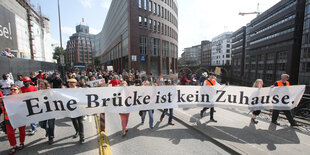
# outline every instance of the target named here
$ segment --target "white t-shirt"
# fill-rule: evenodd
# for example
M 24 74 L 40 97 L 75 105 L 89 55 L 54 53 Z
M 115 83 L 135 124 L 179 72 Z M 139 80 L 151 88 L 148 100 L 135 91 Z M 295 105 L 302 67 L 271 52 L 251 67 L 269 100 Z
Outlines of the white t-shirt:
M 11 85 L 13 85 L 14 84 L 12 80 L 8 79 L 6 80 L 0 80 L 0 83 L 2 90 L 3 95 L 9 95 L 10 93 L 10 89 Z

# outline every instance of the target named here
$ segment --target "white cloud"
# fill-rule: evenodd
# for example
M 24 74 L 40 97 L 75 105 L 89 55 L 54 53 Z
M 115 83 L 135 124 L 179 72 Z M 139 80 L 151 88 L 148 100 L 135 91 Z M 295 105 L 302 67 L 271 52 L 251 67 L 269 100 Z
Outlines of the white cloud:
M 71 35 L 76 32 L 74 27 L 67 27 L 63 26 L 62 29 L 62 34 Z
M 80 2 L 83 6 L 84 7 L 88 8 L 92 8 L 93 2 L 93 0 L 80 0 Z
M 89 28 L 89 33 L 92 34 L 97 34 L 101 31 L 100 30 L 90 27 Z
M 110 7 L 111 1 L 112 0 L 102 0 L 100 6 L 105 9 L 108 9 Z

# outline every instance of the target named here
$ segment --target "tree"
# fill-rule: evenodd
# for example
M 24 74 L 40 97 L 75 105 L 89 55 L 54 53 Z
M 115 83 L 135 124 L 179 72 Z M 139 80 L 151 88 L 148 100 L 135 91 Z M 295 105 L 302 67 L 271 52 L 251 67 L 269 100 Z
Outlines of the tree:
M 60 55 L 64 55 L 65 57 L 65 53 L 66 53 L 64 49 L 60 47 L 56 47 L 54 50 L 53 57 L 53 59 L 57 60 L 58 65 L 60 62 Z

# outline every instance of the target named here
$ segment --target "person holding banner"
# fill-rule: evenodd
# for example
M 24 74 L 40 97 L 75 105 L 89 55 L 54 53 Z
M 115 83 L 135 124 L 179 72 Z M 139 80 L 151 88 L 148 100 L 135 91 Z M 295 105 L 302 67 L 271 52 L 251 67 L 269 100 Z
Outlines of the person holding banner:
M 120 80 L 118 78 L 117 80 L 117 75 L 114 75 L 112 80 L 110 80 L 109 84 L 112 84 L 112 87 L 117 86 L 121 85 L 120 84 Z
M 32 92 L 37 91 L 37 88 L 35 86 L 31 85 L 32 81 L 31 78 L 30 78 L 26 76 L 23 78 L 23 80 L 24 86 L 22 87 L 21 88 L 22 93 Z M 30 135 L 34 135 L 37 130 L 37 124 L 35 123 L 31 123 L 31 127 L 32 129 L 30 133 Z
M 170 125 L 174 125 L 174 122 L 172 121 L 173 117 L 173 108 L 171 108 L 170 110 L 169 108 L 169 113 L 168 124 Z M 164 109 L 164 112 L 163 110 L 162 114 L 160 118 L 160 121 L 162 121 L 165 115 L 168 111 L 168 109 Z M 165 85 L 171 85 L 171 81 L 170 80 L 166 80 L 168 81 L 165 81 Z
M 138 113 L 141 114 L 141 120 L 142 120 L 141 124 L 144 124 L 146 114 L 148 111 L 149 117 L 149 126 L 152 130 L 153 128 L 153 114 L 154 110 L 150 110 L 152 109 L 148 110 L 143 110 Z M 152 83 L 149 81 L 151 80 L 143 82 L 143 86 L 152 86 Z
M 206 79 L 203 85 L 206 86 L 214 86 L 219 84 L 217 83 L 213 72 L 210 72 L 209 75 L 209 79 Z M 210 121 L 214 122 L 218 122 L 214 119 L 214 107 L 210 108 L 210 117 Z M 208 109 L 209 109 L 209 108 L 206 107 L 202 109 L 200 113 L 201 118 L 203 117 L 203 113 Z
M 290 83 L 288 82 L 289 78 L 289 75 L 287 74 L 282 74 L 281 76 L 281 80 L 275 82 L 273 86 L 271 87 L 278 86 L 276 87 L 290 86 Z M 300 124 L 296 123 L 296 121 L 294 119 L 290 110 L 283 110 L 284 113 L 288 121 L 290 122 L 291 126 L 303 126 Z M 281 124 L 277 122 L 278 116 L 279 118 L 279 112 L 281 111 L 277 110 L 273 110 L 272 117 L 272 123 L 276 125 L 280 125 Z
M 76 132 L 74 136 L 73 137 L 73 138 L 77 138 L 78 134 L 80 138 L 80 141 L 81 145 L 84 141 L 84 133 L 83 120 L 83 116 L 78 116 L 80 117 L 72 118 L 71 117 L 72 123 Z M 69 88 L 79 88 L 75 85 L 77 85 L 77 80 L 72 78 L 73 79 L 70 79 L 68 80 Z
M 17 129 L 19 129 L 19 133 L 20 145 L 18 148 L 16 145 L 15 128 L 14 130 L 10 123 L 9 118 L 6 111 L 4 106 L 3 105 L 2 109 L 5 121 L 7 133 L 7 136 L 10 144 L 12 148 L 10 149 L 9 154 L 13 154 L 15 153 L 17 149 L 22 150 L 24 148 L 24 144 L 26 133 L 25 131 L 26 127 L 27 126 L 22 126 Z M 20 88 L 16 85 L 12 85 L 10 89 L 10 95 L 16 95 L 21 93 Z
M 55 119 L 50 119 L 48 120 L 40 121 L 39 124 L 42 128 L 46 130 L 46 134 L 45 137 L 48 137 L 48 143 L 49 145 L 53 144 L 55 124 Z M 38 82 L 40 90 L 50 89 L 50 88 L 49 84 L 47 80 L 40 79 L 39 81 L 38 79 Z
M 129 118 L 130 113 L 119 113 L 121 120 L 122 129 L 123 133 L 122 134 L 123 136 L 127 136 L 126 135 L 128 131 L 127 126 Z M 120 86 L 128 86 L 126 81 L 122 81 Z
M 256 124 L 259 122 L 257 121 L 256 118 L 261 112 L 261 110 L 256 110 L 252 112 L 252 116 L 251 121 Z M 256 88 L 262 88 L 263 86 L 263 80 L 262 79 L 258 79 L 254 82 L 253 87 Z

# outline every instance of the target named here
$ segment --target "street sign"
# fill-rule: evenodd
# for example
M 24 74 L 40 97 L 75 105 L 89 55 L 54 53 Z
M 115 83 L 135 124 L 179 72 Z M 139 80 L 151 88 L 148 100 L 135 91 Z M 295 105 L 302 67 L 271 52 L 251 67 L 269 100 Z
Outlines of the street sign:
M 64 55 L 60 55 L 60 64 L 63 66 L 65 66 Z
M 141 56 L 141 61 L 145 61 L 145 56 Z

